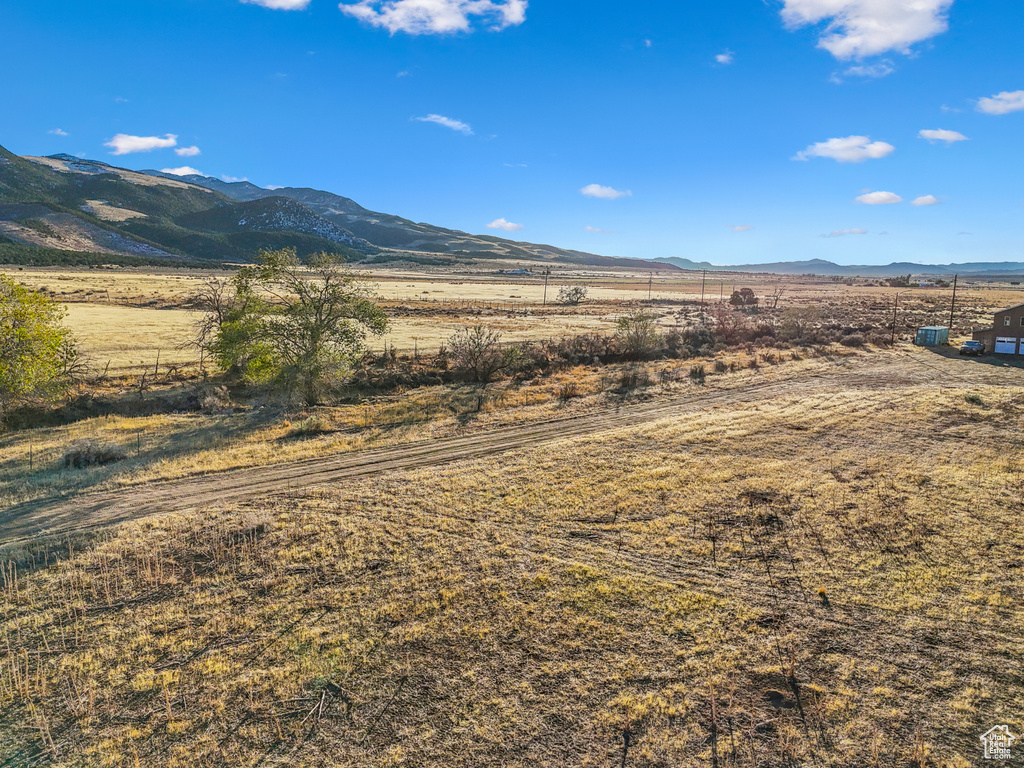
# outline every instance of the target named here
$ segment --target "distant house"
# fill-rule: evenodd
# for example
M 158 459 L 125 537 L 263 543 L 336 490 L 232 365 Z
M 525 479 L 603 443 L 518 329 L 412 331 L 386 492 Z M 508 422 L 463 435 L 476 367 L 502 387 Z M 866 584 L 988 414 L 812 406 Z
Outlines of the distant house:
M 1015 306 L 1000 310 L 995 313 L 993 327 L 974 330 L 972 336 L 974 340 L 985 342 L 986 350 L 997 354 L 1018 355 L 1024 355 L 1024 303 Z

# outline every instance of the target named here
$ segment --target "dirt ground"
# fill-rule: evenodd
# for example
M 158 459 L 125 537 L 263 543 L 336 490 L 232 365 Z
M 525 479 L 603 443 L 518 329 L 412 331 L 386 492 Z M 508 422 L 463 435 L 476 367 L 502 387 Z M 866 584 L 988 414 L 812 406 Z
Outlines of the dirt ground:
M 667 419 L 677 419 L 715 407 L 756 407 L 756 402 L 781 396 L 800 397 L 821 394 L 837 389 L 875 391 L 964 389 L 975 385 L 1024 387 L 1024 374 L 1020 366 L 1005 364 L 991 358 L 982 361 L 941 355 L 929 350 L 906 348 L 864 356 L 855 356 L 804 372 L 777 376 L 761 382 L 728 383 L 722 388 L 711 386 L 676 397 L 563 418 L 552 418 L 466 435 L 401 444 L 374 450 L 347 452 L 336 457 L 325 456 L 256 468 L 223 472 L 113 491 L 79 495 L 67 500 L 36 500 L 0 511 L 0 544 L 35 536 L 80 531 L 150 515 L 203 506 L 215 506 L 251 496 L 273 494 L 324 483 L 424 466 L 432 466 L 535 446 L 540 444 Z

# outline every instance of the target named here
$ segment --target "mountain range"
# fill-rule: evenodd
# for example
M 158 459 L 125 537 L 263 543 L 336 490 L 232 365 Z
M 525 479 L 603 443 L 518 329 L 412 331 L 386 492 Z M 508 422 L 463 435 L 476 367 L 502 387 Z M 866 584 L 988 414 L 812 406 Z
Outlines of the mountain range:
M 65 154 L 42 157 L 19 157 L 0 146 L 0 260 L 39 263 L 44 256 L 52 263 L 80 263 L 75 254 L 91 254 L 95 260 L 138 262 L 238 263 L 251 261 L 259 250 L 294 246 L 301 257 L 320 251 L 338 252 L 350 261 L 365 264 L 403 262 L 442 266 L 518 261 L 642 269 L 880 277 L 901 275 L 938 276 L 957 274 L 1008 276 L 1024 274 L 1024 262 L 1001 262 L 929 265 L 908 262 L 885 265 L 844 266 L 822 260 L 724 266 L 676 257 L 651 260 L 612 257 L 454 230 L 370 210 L 339 194 L 308 188 L 262 188 L 246 181 L 230 182 L 199 175 L 180 176 L 156 170 L 133 171 Z
M 471 262 L 522 260 L 598 266 L 627 266 L 675 270 L 675 265 L 604 256 L 452 230 L 365 209 L 356 202 L 333 193 L 305 188 L 263 189 L 247 182 L 230 183 L 203 176 L 177 176 L 159 171 L 133 171 L 64 154 L 41 157 L 19 157 L 0 147 L 0 257 L 17 245 L 18 254 L 33 249 L 64 253 L 84 253 L 121 257 L 222 263 L 251 261 L 259 250 L 294 246 L 301 257 L 320 251 L 336 252 L 356 263 L 410 262 L 442 266 Z

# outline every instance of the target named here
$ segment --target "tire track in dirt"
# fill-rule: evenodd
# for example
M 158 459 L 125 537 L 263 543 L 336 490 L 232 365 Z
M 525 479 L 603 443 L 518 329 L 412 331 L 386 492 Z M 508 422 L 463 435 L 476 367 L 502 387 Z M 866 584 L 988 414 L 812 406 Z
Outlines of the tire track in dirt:
M 184 478 L 74 496 L 29 501 L 0 511 L 0 544 L 8 545 L 38 536 L 85 531 L 151 515 L 223 504 L 249 497 L 260 497 L 372 475 L 472 460 L 570 438 L 639 425 L 699 412 L 709 408 L 747 404 L 781 396 L 808 395 L 843 388 L 893 388 L 942 384 L 934 370 L 925 370 L 912 359 L 888 356 L 878 359 L 855 358 L 841 361 L 834 369 L 821 373 L 805 374 L 727 389 L 714 389 L 673 398 L 619 406 L 612 410 L 510 426 L 469 435 L 412 442 L 394 446 Z

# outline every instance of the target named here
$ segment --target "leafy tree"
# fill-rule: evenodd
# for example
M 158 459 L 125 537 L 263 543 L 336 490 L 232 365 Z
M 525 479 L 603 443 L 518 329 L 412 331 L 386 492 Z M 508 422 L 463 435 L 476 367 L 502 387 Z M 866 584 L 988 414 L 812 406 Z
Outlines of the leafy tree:
M 733 292 L 730 298 L 729 303 L 733 306 L 740 307 L 755 306 L 760 302 L 751 288 L 744 287 Z
M 80 370 L 82 359 L 77 350 L 69 330 L 63 326 L 64 309 L 44 295 L 30 290 L 18 284 L 5 275 L 0 275 L 0 424 L 13 407 L 34 400 L 50 400 L 66 392 L 74 374 Z
M 636 359 L 641 359 L 650 355 L 657 346 L 660 340 L 660 336 L 657 330 L 657 315 L 645 309 L 637 309 L 619 318 L 617 322 L 616 335 L 623 353 L 628 357 Z
M 587 299 L 588 291 L 586 286 L 564 286 L 559 289 L 557 298 L 558 302 L 562 304 L 575 306 L 580 304 Z
M 382 335 L 388 328 L 387 316 L 373 300 L 369 285 L 358 275 L 344 267 L 335 255 L 317 254 L 301 265 L 293 248 L 259 253 L 257 265 L 241 269 L 232 280 L 229 291 L 223 283 L 210 282 L 197 298 L 197 303 L 208 313 L 198 326 L 196 343 L 210 351 L 223 367 L 251 383 L 264 384 L 287 392 L 298 392 L 306 405 L 317 405 L 326 389 L 346 378 L 363 349 L 366 334 Z

